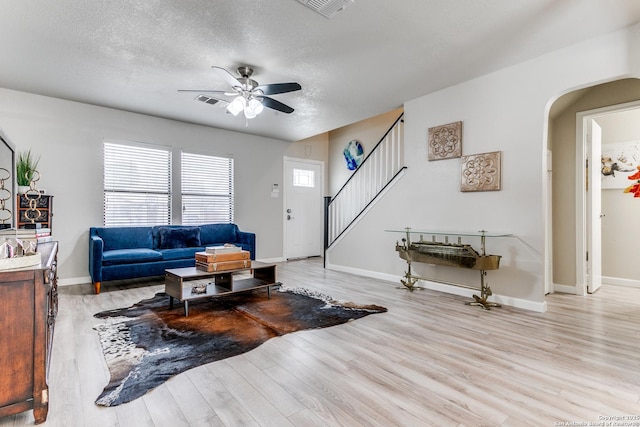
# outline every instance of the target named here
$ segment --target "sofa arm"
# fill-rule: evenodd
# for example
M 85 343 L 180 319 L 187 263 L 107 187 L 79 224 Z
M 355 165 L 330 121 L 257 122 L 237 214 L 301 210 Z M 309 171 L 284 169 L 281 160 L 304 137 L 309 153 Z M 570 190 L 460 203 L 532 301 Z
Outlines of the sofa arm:
M 89 270 L 91 278 L 94 283 L 102 281 L 102 263 L 104 246 L 104 242 L 102 238 L 96 235 L 90 235 L 89 246 Z
M 245 244 L 250 247 L 250 259 L 255 261 L 255 233 L 248 232 L 244 232 L 237 229 L 236 237 L 237 236 L 238 243 Z

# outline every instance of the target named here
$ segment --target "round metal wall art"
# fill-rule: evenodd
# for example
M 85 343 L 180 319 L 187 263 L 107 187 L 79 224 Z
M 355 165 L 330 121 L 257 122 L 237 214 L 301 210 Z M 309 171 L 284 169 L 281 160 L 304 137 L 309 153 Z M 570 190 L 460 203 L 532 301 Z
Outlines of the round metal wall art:
M 347 144 L 343 152 L 347 165 L 348 170 L 355 170 L 362 162 L 364 158 L 364 150 L 361 144 L 356 140 L 350 140 Z

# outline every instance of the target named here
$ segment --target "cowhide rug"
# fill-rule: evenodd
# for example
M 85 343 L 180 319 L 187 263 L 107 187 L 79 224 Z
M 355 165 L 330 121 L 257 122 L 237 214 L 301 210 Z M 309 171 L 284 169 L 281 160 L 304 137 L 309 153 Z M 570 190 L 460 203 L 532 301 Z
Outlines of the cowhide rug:
M 138 398 L 175 375 L 201 365 L 244 353 L 258 346 L 270 338 L 305 329 L 320 328 L 336 325 L 374 313 L 386 312 L 386 307 L 337 302 L 326 296 L 303 289 L 288 289 L 283 286 L 279 291 L 272 291 L 270 300 L 265 291 L 237 294 L 215 299 L 207 299 L 189 302 L 189 316 L 185 317 L 181 303 L 169 310 L 169 297 L 164 293 L 159 293 L 130 307 L 101 312 L 94 316 L 105 321 L 94 327 L 98 332 L 110 374 L 110 381 L 96 401 L 98 405 L 115 406 Z

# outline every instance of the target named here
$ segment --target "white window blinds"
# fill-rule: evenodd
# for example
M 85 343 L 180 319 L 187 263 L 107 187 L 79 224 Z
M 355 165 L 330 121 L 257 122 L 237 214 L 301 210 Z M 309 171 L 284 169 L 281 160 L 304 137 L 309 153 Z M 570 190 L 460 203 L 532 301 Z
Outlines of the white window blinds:
M 234 219 L 234 163 L 232 158 L 225 158 L 187 153 L 183 152 L 181 165 L 182 197 L 182 224 L 189 225 L 196 225 L 208 223 L 232 223 Z
M 146 147 L 105 141 L 103 145 L 104 163 L 104 226 L 153 225 L 169 224 L 171 220 L 171 152 L 167 149 Z

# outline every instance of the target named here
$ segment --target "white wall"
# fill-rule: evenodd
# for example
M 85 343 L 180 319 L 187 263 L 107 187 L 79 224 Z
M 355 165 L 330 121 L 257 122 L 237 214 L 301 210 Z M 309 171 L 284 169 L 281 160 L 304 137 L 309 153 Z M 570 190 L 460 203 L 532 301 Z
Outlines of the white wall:
M 102 225 L 102 143 L 105 138 L 153 143 L 199 153 L 235 157 L 235 222 L 244 230 L 257 233 L 257 259 L 282 258 L 282 198 L 270 198 L 272 184 L 277 183 L 282 189 L 283 167 L 283 156 L 292 144 L 288 142 L 195 125 L 106 108 L 8 90 L 0 88 L 0 127 L 14 143 L 19 151 L 31 148 L 33 152 L 41 155 L 40 170 L 42 176 L 39 186 L 54 196 L 53 237 L 60 242 L 59 273 L 62 283 L 86 282 L 88 278 L 88 227 Z M 322 150 L 316 150 L 322 156 Z
M 402 113 L 403 109 L 397 109 L 391 111 L 329 132 L 329 149 L 328 156 L 331 167 L 331 173 L 329 177 L 329 194 L 335 196 L 349 178 L 354 172 L 348 169 L 344 154 L 344 150 L 350 140 L 356 140 L 361 143 L 366 158 Z
M 407 173 L 354 229 L 349 236 L 336 244 L 327 255 L 329 268 L 367 272 L 378 276 L 403 274 L 405 265 L 393 250 L 394 243 L 402 236 L 386 233 L 384 229 L 399 229 L 409 226 L 415 229 L 505 232 L 513 233 L 516 237 L 489 240 L 486 251 L 503 256 L 500 270 L 487 276 L 495 296 L 510 304 L 544 311 L 544 228 L 545 208 L 543 155 L 546 151 L 548 107 L 556 97 L 573 89 L 633 74 L 630 63 L 638 59 L 630 57 L 637 43 L 636 28 L 630 29 L 587 41 L 405 103 L 405 138 Z M 427 162 L 426 140 L 428 127 L 463 120 L 463 155 L 502 150 L 502 190 L 494 192 L 460 193 L 460 159 Z M 476 272 L 444 267 L 436 268 L 422 265 L 415 272 L 430 277 L 478 284 L 480 275 Z
M 326 132 L 291 144 L 285 153 L 285 156 L 292 158 L 315 160 L 324 162 L 326 167 L 327 162 L 330 161 L 328 153 L 329 141 L 329 133 Z M 324 196 L 328 195 L 328 175 L 326 172 L 323 177 L 323 187 L 325 194 L 322 195 Z

